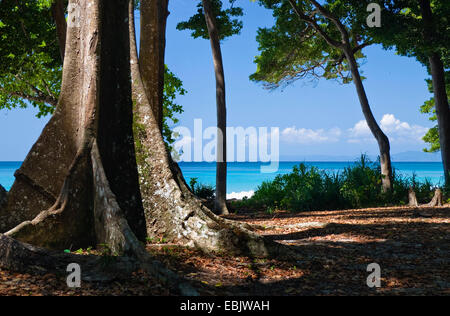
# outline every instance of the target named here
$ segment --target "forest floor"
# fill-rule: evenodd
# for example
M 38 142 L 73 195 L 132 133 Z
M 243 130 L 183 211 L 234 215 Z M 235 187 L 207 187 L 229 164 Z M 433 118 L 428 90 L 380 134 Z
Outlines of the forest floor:
M 291 246 L 304 256 L 301 261 L 290 262 L 273 259 L 253 259 L 246 257 L 233 257 L 221 255 L 207 255 L 190 249 L 163 243 L 147 245 L 148 251 L 172 269 L 192 281 L 202 295 L 450 295 L 450 208 L 444 207 L 421 209 L 422 213 L 431 214 L 430 218 L 416 217 L 412 208 L 398 207 L 332 211 L 293 213 L 279 211 L 273 214 L 261 213 L 250 213 L 231 215 L 227 218 L 261 226 L 259 233 L 278 242 Z M 0 295 L 171 295 L 168 290 L 143 273 L 137 272 L 130 279 L 106 283 L 83 283 L 80 289 L 72 290 L 67 288 L 64 276 L 47 275 L 37 276 L 0 271 Z M 370 273 L 366 270 L 370 263 L 378 263 L 381 269 L 381 288 L 369 288 L 366 281 Z

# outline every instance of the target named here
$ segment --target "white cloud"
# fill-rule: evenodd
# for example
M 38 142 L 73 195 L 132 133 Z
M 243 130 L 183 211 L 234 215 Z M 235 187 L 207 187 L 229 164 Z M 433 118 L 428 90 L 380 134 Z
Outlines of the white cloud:
M 333 128 L 328 130 L 322 129 L 312 130 L 314 129 L 298 128 L 298 130 L 295 126 L 284 129 L 281 133 L 281 139 L 288 142 L 304 144 L 314 143 L 335 142 L 339 141 L 342 134 L 341 129 L 337 128 Z
M 360 120 L 362 121 L 357 122 L 354 127 L 349 129 L 349 132 L 351 137 L 356 137 L 367 136 L 371 135 L 371 132 L 365 120 Z
M 404 122 L 396 118 L 394 114 L 385 114 L 380 121 L 380 127 L 388 136 L 391 142 L 406 142 L 423 143 L 422 137 L 428 132 L 428 128 L 418 125 L 412 125 L 407 122 Z M 348 143 L 357 143 L 371 141 L 375 141 L 365 120 L 362 120 L 357 122 L 354 127 L 348 130 Z

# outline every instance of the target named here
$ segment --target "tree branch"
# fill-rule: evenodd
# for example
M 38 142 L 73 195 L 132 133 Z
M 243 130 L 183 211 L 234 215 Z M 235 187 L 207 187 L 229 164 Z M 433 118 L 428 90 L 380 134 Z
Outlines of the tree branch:
M 357 45 L 354 49 L 353 47 L 353 52 L 354 54 L 366 47 L 367 47 L 373 44 L 372 42 L 367 42 Z
M 46 89 L 49 96 L 56 100 L 57 100 L 57 99 L 51 90 L 48 84 L 45 80 L 46 79 L 41 79 Z
M 31 95 L 21 92 L 6 92 L 5 90 L 1 89 L 0 88 L 0 92 L 4 93 L 10 96 L 11 97 L 16 97 L 32 102 L 45 103 L 50 105 L 56 107 L 58 100 L 50 96 L 49 96 L 42 94 L 35 96 Z
M 311 25 L 321 36 L 328 44 L 334 47 L 339 48 L 343 48 L 344 44 L 331 38 L 317 23 L 314 19 L 310 17 L 303 13 L 297 5 L 294 0 L 288 0 L 297 16 L 303 21 L 304 21 Z
M 345 27 L 340 20 L 336 17 L 319 3 L 315 0 L 309 0 L 317 9 L 322 15 L 332 21 L 341 33 L 342 40 L 344 44 L 349 44 L 349 36 L 348 32 Z

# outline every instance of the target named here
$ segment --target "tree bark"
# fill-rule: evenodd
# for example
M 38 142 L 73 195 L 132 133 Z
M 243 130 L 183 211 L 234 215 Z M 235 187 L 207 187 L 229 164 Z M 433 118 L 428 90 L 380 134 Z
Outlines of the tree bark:
M 410 187 L 408 193 L 409 206 L 413 207 L 417 207 L 419 206 L 415 192 L 413 187 Z
M 431 207 L 442 206 L 443 204 L 443 197 L 442 190 L 440 189 L 436 189 L 435 194 L 433 198 L 427 206 Z
M 140 4 L 140 13 L 141 27 L 139 61 L 140 59 L 140 69 L 145 91 L 150 103 L 160 130 L 162 131 L 163 121 L 163 97 L 164 85 L 165 63 L 166 28 L 167 18 L 169 14 L 168 7 L 168 0 L 142 0 Z
M 217 121 L 217 143 L 216 182 L 215 211 L 219 214 L 224 215 L 229 214 L 226 203 L 227 175 L 227 150 L 226 146 L 227 137 L 226 128 L 227 124 L 225 80 L 222 54 L 221 52 L 220 39 L 212 6 L 210 0 L 202 0 L 205 18 L 210 38 L 215 72 L 216 84 Z
M 64 63 L 65 50 L 66 40 L 67 28 L 67 24 L 65 16 L 65 9 L 64 0 L 56 0 L 52 5 L 51 9 L 52 15 L 56 25 L 57 36 L 60 50 L 61 60 Z
M 433 89 L 435 101 L 435 106 L 438 123 L 439 135 L 446 187 L 450 185 L 450 110 L 448 98 L 446 91 L 445 72 L 443 63 L 440 55 L 438 51 L 431 49 L 428 57 L 432 79 Z M 433 16 L 429 0 L 419 0 L 423 21 L 423 28 L 424 26 L 423 36 L 425 44 L 431 47 L 434 47 L 435 28 L 434 25 Z
M 348 45 L 343 49 L 351 70 L 353 81 L 355 85 L 364 116 L 369 128 L 377 141 L 380 153 L 380 158 L 382 181 L 382 189 L 384 193 L 392 190 L 392 168 L 390 152 L 390 144 L 388 138 L 381 129 L 373 115 L 365 90 L 359 71 L 358 66 L 351 47 Z

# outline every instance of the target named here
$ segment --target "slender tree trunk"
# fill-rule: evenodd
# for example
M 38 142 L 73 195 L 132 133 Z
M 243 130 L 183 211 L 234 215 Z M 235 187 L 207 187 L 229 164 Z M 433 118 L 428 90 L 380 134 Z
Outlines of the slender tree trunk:
M 218 129 L 217 142 L 216 184 L 215 209 L 217 213 L 224 215 L 229 213 L 227 208 L 226 201 L 227 179 L 227 155 L 226 140 L 227 136 L 226 131 L 227 121 L 225 88 L 225 80 L 222 53 L 221 52 L 220 40 L 215 18 L 210 0 L 202 0 L 206 22 L 210 38 L 215 71 L 216 83 L 217 122 L 217 131 Z
M 296 3 L 294 0 L 288 0 L 299 18 L 313 27 L 324 40 L 331 46 L 342 50 L 349 64 L 351 70 L 352 76 L 357 92 L 362 110 L 369 128 L 377 141 L 380 153 L 380 158 L 382 182 L 382 189 L 384 193 L 392 190 L 392 170 L 389 139 L 383 132 L 376 121 L 371 110 L 369 102 L 363 84 L 353 50 L 351 46 L 349 32 L 339 19 L 334 16 L 316 0 L 309 0 L 319 12 L 336 26 L 341 36 L 341 41 L 336 41 L 319 26 L 316 20 L 310 16 L 306 15 Z
M 439 134 L 441 149 L 441 154 L 443 163 L 446 186 L 450 186 L 450 111 L 447 93 L 446 92 L 446 87 L 444 66 L 440 57 L 437 53 L 433 53 L 429 58 L 435 101 L 435 107 L 438 120 Z
M 65 51 L 66 39 L 67 27 L 67 23 L 65 17 L 65 9 L 64 0 L 56 0 L 52 5 L 51 9 L 52 15 L 56 25 L 57 36 L 60 50 L 61 58 L 62 62 L 64 62 Z
M 438 121 L 439 136 L 441 148 L 441 152 L 444 170 L 445 180 L 446 185 L 450 186 L 450 110 L 448 98 L 446 91 L 445 72 L 443 63 L 440 54 L 436 51 L 432 51 L 428 57 L 432 79 L 436 113 Z M 423 19 L 424 28 L 423 35 L 426 46 L 427 45 L 433 48 L 434 44 L 435 31 L 432 12 L 429 0 L 419 0 Z
M 380 158 L 382 181 L 382 189 L 384 193 L 392 190 L 392 168 L 390 152 L 390 145 L 388 137 L 382 131 L 372 113 L 362 80 L 359 72 L 357 63 L 351 48 L 349 47 L 344 48 L 344 53 L 349 63 L 351 70 L 353 81 L 355 85 L 365 119 L 373 135 L 377 141 L 380 153 Z
M 249 225 L 227 220 L 217 216 L 205 207 L 198 198 L 194 196 L 187 185 L 177 164 L 172 160 L 159 129 L 148 100 L 141 77 L 135 37 L 134 14 L 133 0 L 130 0 L 129 21 L 130 19 L 131 69 L 133 86 L 134 112 L 134 130 L 136 141 L 136 152 L 139 169 L 141 189 L 147 225 L 147 233 L 149 237 L 164 237 L 168 240 L 199 249 L 205 252 L 223 252 L 233 254 L 241 254 L 256 257 L 276 256 L 281 257 L 294 257 L 298 256 L 285 246 L 266 239 L 252 232 L 253 228 Z
M 160 130 L 162 131 L 163 119 L 163 97 L 164 85 L 165 63 L 166 28 L 167 18 L 169 14 L 168 7 L 168 0 L 142 0 L 140 6 L 141 33 L 140 38 L 140 50 L 139 55 L 140 65 L 140 69 L 145 91 L 150 103 Z

